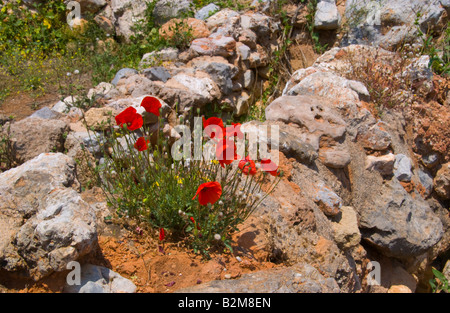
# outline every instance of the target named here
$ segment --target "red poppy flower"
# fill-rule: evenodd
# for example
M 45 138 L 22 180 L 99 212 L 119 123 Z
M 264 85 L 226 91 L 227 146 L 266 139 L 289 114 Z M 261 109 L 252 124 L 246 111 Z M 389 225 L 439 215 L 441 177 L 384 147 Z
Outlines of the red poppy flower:
M 233 125 L 231 126 L 226 127 L 226 136 L 227 138 L 232 137 L 238 137 L 239 139 L 243 139 L 244 137 L 244 135 L 240 129 L 241 125 L 240 123 L 230 123 Z
M 141 105 L 146 111 L 147 112 L 155 114 L 153 115 L 159 116 L 160 114 L 160 108 L 162 107 L 161 103 L 157 98 L 149 96 L 147 96 L 142 100 Z
M 233 161 L 238 159 L 238 156 L 236 152 L 237 148 L 234 142 L 235 141 L 225 139 L 220 141 L 219 142 L 216 147 L 216 157 L 220 164 L 223 168 L 227 165 L 231 164 Z
M 126 124 L 129 130 L 133 131 L 143 126 L 143 119 L 141 115 L 137 113 L 136 109 L 132 107 L 129 107 L 123 111 L 115 117 L 116 122 L 121 128 L 125 124 Z
M 143 151 L 148 149 L 148 143 L 150 142 L 143 137 L 140 137 L 140 139 L 139 137 L 134 145 L 134 149 L 135 148 L 139 151 Z
M 267 172 L 271 175 L 274 176 L 278 176 L 278 167 L 272 160 L 268 159 L 262 159 L 261 162 L 261 170 Z
M 206 205 L 209 203 L 213 204 L 218 201 L 222 193 L 222 188 L 219 182 L 206 182 L 208 183 L 204 183 L 199 186 L 195 195 L 192 199 L 194 199 L 198 196 L 199 203 L 202 205 Z
M 238 165 L 238 166 L 242 171 L 245 175 L 255 175 L 257 171 L 255 163 L 251 160 L 249 156 L 245 157 L 247 158 L 241 160 Z
M 165 232 L 163 228 L 160 228 L 159 231 L 159 240 L 162 241 L 164 240 L 165 236 Z
M 195 225 L 196 225 L 197 229 L 200 230 L 201 230 L 201 229 L 200 225 L 196 223 L 195 219 L 192 217 L 190 217 L 191 222 Z
M 206 131 L 206 134 L 212 139 L 216 137 L 223 137 L 225 132 L 224 129 L 225 131 L 224 125 L 222 119 L 215 117 L 208 118 L 206 121 L 204 117 L 203 118 L 203 126 Z M 221 133 L 222 131 L 221 136 L 216 136 L 220 129 Z

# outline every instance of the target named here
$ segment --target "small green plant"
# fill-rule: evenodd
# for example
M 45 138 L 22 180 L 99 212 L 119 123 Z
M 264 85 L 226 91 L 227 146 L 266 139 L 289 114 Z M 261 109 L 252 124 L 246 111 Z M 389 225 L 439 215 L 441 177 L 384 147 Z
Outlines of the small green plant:
M 314 26 L 314 20 L 316 12 L 317 4 L 317 0 L 309 0 L 307 4 L 307 8 L 308 14 L 306 15 L 307 27 L 309 33 L 312 41 L 315 52 L 321 54 L 325 52 L 328 46 L 327 44 L 322 45 L 320 41 L 319 34 L 315 29 Z
M 436 73 L 440 75 L 449 75 L 450 73 L 450 21 L 443 33 L 443 37 L 441 40 L 437 41 L 433 39 L 433 36 L 429 35 L 426 36 L 423 42 L 423 45 L 421 53 L 430 56 L 430 61 L 429 65 L 432 70 Z
M 434 278 L 429 280 L 429 283 L 432 289 L 433 294 L 434 293 L 442 293 L 440 292 L 450 293 L 450 288 L 448 280 L 443 273 L 432 267 L 432 271 L 434 275 Z

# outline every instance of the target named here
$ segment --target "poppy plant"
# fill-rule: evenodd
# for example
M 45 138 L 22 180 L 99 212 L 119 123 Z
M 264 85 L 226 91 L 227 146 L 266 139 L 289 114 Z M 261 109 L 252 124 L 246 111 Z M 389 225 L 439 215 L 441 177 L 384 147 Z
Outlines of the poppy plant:
M 218 137 L 223 137 L 225 128 L 222 119 L 221 119 L 217 117 L 213 117 L 206 119 L 203 116 L 203 126 L 206 131 L 207 135 L 212 139 Z M 219 128 L 222 133 L 220 135 L 222 136 L 216 136 L 219 131 Z
M 192 199 L 193 201 L 198 195 L 198 200 L 201 205 L 206 205 L 209 203 L 213 204 L 218 201 L 222 194 L 222 188 L 219 182 L 206 182 L 208 183 L 204 183 L 199 186 L 196 193 Z
M 162 241 L 164 240 L 165 236 L 165 232 L 163 228 L 160 228 L 159 231 L 159 240 Z
M 219 141 L 219 142 L 216 147 L 216 155 L 217 159 L 222 167 L 223 168 L 227 165 L 231 164 L 233 161 L 238 159 L 238 156 L 236 152 L 237 150 L 235 143 L 231 140 L 226 139 Z
M 251 160 L 249 156 L 245 157 L 247 158 L 241 160 L 238 165 L 239 169 L 241 169 L 244 174 L 247 175 L 255 175 L 257 171 L 255 163 Z
M 273 176 L 279 176 L 278 167 L 272 160 L 268 159 L 262 159 L 261 162 L 261 170 L 268 173 Z
M 190 217 L 191 222 L 195 225 L 196 225 L 197 229 L 200 230 L 201 230 L 201 229 L 200 225 L 196 223 L 195 219 L 192 217 Z
M 145 112 L 151 113 L 157 116 L 161 115 L 160 114 L 160 108 L 162 107 L 161 103 L 157 98 L 149 96 L 147 96 L 142 100 L 141 105 L 147 111 Z
M 148 143 L 150 142 L 143 137 L 140 137 L 140 139 L 139 137 L 134 145 L 134 149 L 135 148 L 139 151 L 144 151 L 148 149 Z
M 137 113 L 136 109 L 132 107 L 129 107 L 123 111 L 115 117 L 116 122 L 122 129 L 124 124 L 126 124 L 128 129 L 131 131 L 138 129 L 143 126 L 143 119 L 141 115 Z

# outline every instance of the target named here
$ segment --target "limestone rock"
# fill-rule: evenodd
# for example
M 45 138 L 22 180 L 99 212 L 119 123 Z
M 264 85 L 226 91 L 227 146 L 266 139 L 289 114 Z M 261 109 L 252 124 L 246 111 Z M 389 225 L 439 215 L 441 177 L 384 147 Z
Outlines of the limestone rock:
M 115 124 L 115 117 L 118 113 L 114 109 L 106 107 L 101 108 L 92 108 L 88 110 L 85 114 L 85 118 L 86 126 L 95 130 L 103 130 L 109 127 L 110 123 Z
M 220 10 L 220 7 L 213 3 L 211 3 L 207 5 L 198 10 L 195 14 L 195 18 L 201 20 L 205 20 L 215 13 Z
M 294 123 L 305 129 L 308 133 L 313 134 L 317 137 L 316 142 L 312 145 L 318 148 L 320 139 L 323 135 L 336 141 L 346 133 L 346 123 L 332 107 L 334 106 L 325 99 L 312 96 L 282 96 L 271 103 L 265 110 L 267 120 L 276 121 L 281 121 L 285 123 Z
M 406 182 L 410 182 L 412 177 L 412 173 L 411 168 L 412 167 L 411 160 L 405 155 L 401 154 L 397 154 L 396 156 L 396 160 L 394 164 L 394 176 L 400 181 Z
M 318 183 L 314 188 L 315 191 L 313 195 L 313 199 L 325 215 L 330 216 L 336 216 L 340 212 L 342 205 L 342 199 L 328 187 L 322 183 Z
M 383 151 L 388 149 L 391 144 L 392 139 L 390 134 L 386 130 L 386 124 L 381 121 L 369 127 L 364 126 L 366 125 L 361 126 L 358 132 L 358 140 L 364 148 L 379 151 Z
M 43 108 L 36 111 L 31 115 L 30 114 L 30 118 L 53 119 L 58 119 L 62 117 L 63 115 L 56 111 L 47 107 L 43 107 Z
M 89 264 L 85 264 L 80 268 L 81 276 L 81 284 L 72 286 L 66 285 L 63 292 L 68 293 L 135 293 L 137 289 L 133 282 L 123 277 L 119 274 L 105 267 Z
M 139 68 L 144 69 L 149 67 L 158 66 L 160 62 L 170 61 L 173 62 L 177 60 L 178 59 L 179 51 L 177 48 L 175 48 L 169 47 L 171 48 L 166 48 L 159 51 L 155 51 L 144 54 L 139 64 Z
M 58 101 L 51 109 L 52 111 L 66 115 L 70 117 L 80 117 L 82 116 L 82 112 L 80 108 L 76 107 L 76 104 L 79 100 L 79 98 L 71 96 L 69 96 L 60 101 Z
M 229 57 L 235 53 L 236 41 L 231 37 L 221 35 L 216 33 L 205 38 L 201 38 L 193 40 L 189 49 L 200 56 L 204 55 Z
M 306 164 L 312 164 L 317 157 L 317 151 L 313 146 L 303 139 L 301 131 L 296 127 L 282 123 L 276 123 L 269 121 L 262 123 L 256 121 L 253 121 L 242 124 L 241 131 L 247 133 L 253 132 L 258 138 L 258 142 L 265 143 L 273 150 L 278 150 L 288 157 L 290 158 L 294 158 L 299 162 Z M 279 130 L 278 139 L 275 135 L 273 139 L 271 133 L 272 126 L 278 128 Z M 261 129 L 260 126 L 266 127 Z M 263 131 L 267 128 L 267 132 Z
M 36 157 L 42 153 L 51 152 L 58 152 L 63 151 L 64 143 L 64 137 L 68 130 L 68 125 L 62 120 L 35 118 L 29 117 L 20 121 L 12 123 L 10 129 L 13 142 L 13 148 L 16 159 L 21 163 L 28 161 Z
M 75 175 L 75 161 L 71 158 L 60 153 L 42 154 L 18 167 L 0 174 L 0 226 L 2 230 L 0 237 L 0 264 L 1 268 L 10 272 L 22 273 L 37 280 L 48 275 L 54 271 L 65 270 L 65 265 L 69 262 L 75 260 L 91 251 L 97 239 L 95 214 L 91 211 L 89 206 L 74 189 L 69 188 L 76 184 Z
M 165 67 L 153 67 L 144 70 L 143 73 L 147 78 L 153 81 L 158 81 L 167 82 L 167 80 L 171 78 L 171 74 L 167 71 Z
M 314 28 L 322 30 L 331 30 L 336 29 L 340 26 L 341 18 L 340 13 L 339 13 L 336 5 L 335 0 L 320 0 L 317 4 L 315 17 L 314 18 Z
M 331 147 L 329 148 L 321 148 L 319 151 L 319 160 L 325 165 L 331 168 L 345 168 L 351 161 L 351 157 L 348 151 L 341 147 Z
M 308 70 L 303 71 L 299 70 L 296 81 L 300 81 L 297 84 L 287 89 L 282 93 L 288 95 L 311 95 L 320 96 L 326 98 L 334 104 L 337 108 L 345 110 L 350 110 L 354 115 L 356 111 L 356 107 L 360 100 L 367 99 L 369 96 L 367 89 L 362 83 L 356 81 L 348 80 L 331 72 Z
M 112 85 L 117 86 L 118 82 L 122 79 L 136 74 L 138 73 L 135 69 L 125 68 L 118 71 L 115 76 L 111 83 Z
M 210 102 L 220 97 L 221 94 L 219 89 L 215 82 L 208 76 L 202 77 L 197 77 L 189 75 L 183 74 L 178 74 L 173 77 L 166 83 L 166 87 L 172 87 L 180 89 L 183 89 L 192 93 L 197 94 L 206 100 Z
M 223 95 L 227 95 L 231 93 L 233 88 L 233 80 L 239 71 L 237 67 L 227 62 L 227 60 L 222 57 L 211 57 L 205 56 L 203 57 L 199 57 L 192 60 L 188 64 L 188 66 L 192 66 L 194 68 L 205 72 L 209 74 L 212 79 L 217 85 L 220 88 Z
M 366 170 L 372 171 L 374 170 L 378 171 L 381 175 L 386 176 L 392 175 L 393 173 L 395 161 L 395 157 L 396 156 L 391 153 L 379 157 L 375 156 L 367 156 L 366 161 Z
M 162 37 L 169 40 L 173 38 L 177 35 L 185 33 L 189 33 L 192 39 L 207 37 L 211 34 L 205 22 L 201 20 L 193 18 L 187 18 L 186 20 L 176 19 L 172 19 L 161 26 L 159 32 Z
M 441 169 L 437 172 L 434 181 L 434 189 L 440 198 L 445 199 L 450 199 L 450 163 L 447 163 L 442 165 Z
M 153 13 L 156 22 L 160 25 L 164 24 L 164 23 L 173 18 L 177 18 L 184 14 L 186 14 L 190 11 L 191 1 L 189 0 L 171 1 L 173 0 L 161 0 L 156 3 Z
M 82 12 L 86 12 L 87 11 L 91 13 L 95 13 L 99 11 L 99 10 L 103 7 L 108 3 L 104 0 L 80 0 L 76 2 L 78 2 L 80 3 Z
M 216 30 L 218 27 L 229 24 L 230 25 L 236 24 L 239 20 L 239 13 L 230 9 L 226 8 L 216 13 L 207 19 L 206 21 L 208 28 L 212 31 Z
M 257 292 L 268 293 L 336 293 L 340 292 L 339 287 L 334 279 L 330 278 L 326 278 L 319 273 L 315 268 L 307 264 L 297 264 L 292 267 L 271 269 L 243 275 L 241 278 L 233 280 L 222 280 L 214 281 L 187 288 L 178 290 L 175 292 L 188 293 L 253 293 Z
M 351 28 L 348 36 L 344 38 L 343 45 L 354 44 L 369 44 L 378 45 L 389 49 L 394 48 L 400 44 L 413 41 L 418 37 L 414 32 L 417 12 L 421 12 L 421 16 L 417 19 L 418 25 L 424 34 L 431 30 L 436 26 L 445 10 L 440 4 L 440 2 L 435 0 L 418 0 L 386 1 L 350 0 L 346 2 L 345 15 L 350 21 Z M 386 28 L 392 28 L 386 32 Z
M 434 185 L 433 178 L 426 170 L 423 170 L 419 169 L 418 171 L 418 175 L 420 184 L 423 188 L 424 189 L 423 194 L 425 197 L 429 197 L 431 194 L 433 190 Z
M 360 216 L 360 226 L 362 237 L 378 247 L 386 255 L 404 259 L 417 256 L 425 252 L 436 244 L 443 237 L 443 226 L 441 221 L 433 212 L 426 202 L 417 197 L 414 200 L 405 190 L 397 180 L 393 179 L 392 181 L 386 181 L 379 189 L 379 193 L 366 193 L 358 207 L 356 207 Z
M 333 225 L 334 235 L 334 239 L 340 247 L 344 249 L 348 249 L 356 246 L 360 243 L 361 239 L 361 235 L 359 230 L 358 225 L 357 213 L 352 207 L 342 206 L 340 210 L 341 211 L 340 215 L 336 216 L 336 221 Z
M 95 88 L 90 89 L 87 95 L 88 98 L 93 99 L 105 98 L 109 98 L 114 95 L 113 92 L 116 91 L 115 87 L 112 83 L 101 82 L 101 83 L 94 87 Z
M 147 8 L 147 0 L 116 0 L 111 2 L 111 6 L 113 10 L 115 18 L 115 25 L 116 35 L 117 35 L 125 39 L 125 41 L 129 41 L 130 37 L 134 36 L 136 35 L 135 26 L 137 22 L 141 19 L 145 17 L 145 12 Z M 114 2 L 119 4 L 114 6 Z

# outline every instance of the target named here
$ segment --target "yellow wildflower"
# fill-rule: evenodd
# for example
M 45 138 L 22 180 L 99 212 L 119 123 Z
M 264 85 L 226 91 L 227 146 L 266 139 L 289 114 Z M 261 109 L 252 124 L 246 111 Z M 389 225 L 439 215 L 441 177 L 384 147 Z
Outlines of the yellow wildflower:
M 43 23 L 45 27 L 46 25 L 49 30 L 51 28 L 51 26 L 50 22 L 46 19 L 45 18 Z

